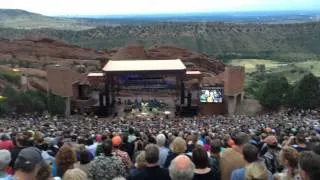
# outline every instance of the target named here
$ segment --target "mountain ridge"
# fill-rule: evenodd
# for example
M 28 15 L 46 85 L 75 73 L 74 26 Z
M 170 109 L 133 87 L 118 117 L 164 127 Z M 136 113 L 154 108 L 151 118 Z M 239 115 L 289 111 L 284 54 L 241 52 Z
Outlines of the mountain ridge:
M 111 27 L 104 26 L 86 30 L 79 31 L 46 29 L 26 30 L 16 29 L 0 28 L 0 38 L 23 38 L 27 36 L 40 36 L 63 40 L 69 43 L 81 46 L 81 47 L 99 49 L 110 49 L 125 46 L 129 44 L 142 44 L 148 48 L 157 45 L 167 45 L 180 47 L 218 57 L 223 59 L 230 58 L 268 58 L 287 61 L 292 61 L 312 59 L 320 59 L 320 22 L 313 22 L 315 23 L 265 25 L 263 24 L 251 24 L 247 25 L 219 23 L 163 23 L 143 25 L 126 25 Z
M 64 29 L 70 29 L 68 30 L 74 29 L 72 30 L 80 29 L 80 30 L 92 28 L 92 26 L 88 26 L 80 23 L 77 21 L 72 19 L 47 16 L 40 14 L 27 11 L 19 9 L 0 9 L 0 27 L 8 28 L 23 29 L 39 29 L 43 28 Z

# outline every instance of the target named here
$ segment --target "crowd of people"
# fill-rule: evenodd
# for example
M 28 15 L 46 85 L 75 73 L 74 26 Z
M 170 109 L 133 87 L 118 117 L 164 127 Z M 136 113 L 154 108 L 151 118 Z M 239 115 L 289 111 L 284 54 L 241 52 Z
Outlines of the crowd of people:
M 10 117 L 0 119 L 0 180 L 47 180 L 52 179 L 75 180 L 180 180 L 268 180 L 276 179 L 281 180 L 317 180 L 320 176 L 320 111 L 296 111 L 255 116 L 213 116 L 189 118 L 171 117 L 160 117 L 156 115 L 150 118 L 138 117 L 127 117 L 112 119 L 102 119 L 80 115 L 67 118 L 59 118 L 41 115 L 14 115 Z

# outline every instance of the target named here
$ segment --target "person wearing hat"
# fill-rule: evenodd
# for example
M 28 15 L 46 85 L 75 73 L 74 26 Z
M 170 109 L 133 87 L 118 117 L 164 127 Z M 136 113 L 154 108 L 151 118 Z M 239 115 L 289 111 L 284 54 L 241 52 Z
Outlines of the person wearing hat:
M 1 150 L 0 151 L 0 180 L 9 180 L 11 179 L 11 175 L 7 174 L 6 169 L 8 166 L 11 160 L 11 153 L 7 150 L 3 150 L 5 149 Z
M 40 168 L 41 163 L 43 163 L 43 159 L 41 153 L 41 151 L 37 148 L 33 147 L 29 147 L 20 151 L 15 162 L 15 169 L 16 171 L 13 179 L 30 180 L 34 179 L 37 174 L 37 173 Z
M 122 143 L 122 140 L 120 136 L 114 136 L 112 139 L 113 150 L 115 155 L 121 158 L 122 161 L 127 169 L 128 171 L 132 166 L 132 162 L 127 152 L 122 151 L 121 152 L 120 147 Z
M 265 144 L 263 145 L 266 147 L 267 151 L 262 157 L 264 160 L 266 166 L 269 171 L 273 174 L 277 172 L 280 168 L 280 164 L 278 159 L 279 155 L 280 149 L 278 146 L 278 142 L 276 137 L 274 136 L 268 136 L 268 137 L 264 139 Z

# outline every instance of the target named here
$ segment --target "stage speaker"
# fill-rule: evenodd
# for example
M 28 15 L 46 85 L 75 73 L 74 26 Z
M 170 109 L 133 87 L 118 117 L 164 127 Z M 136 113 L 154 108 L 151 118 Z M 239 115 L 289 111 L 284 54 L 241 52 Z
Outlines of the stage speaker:
M 105 83 L 105 104 L 106 102 L 105 106 L 107 107 L 110 107 L 110 96 L 109 87 L 107 83 Z
M 183 81 L 181 84 L 180 100 L 180 104 L 183 105 L 185 102 L 185 87 Z
M 187 100 L 187 106 L 190 107 L 191 105 L 192 94 L 189 92 L 188 91 Z
M 104 107 L 103 98 L 104 98 L 103 93 L 99 93 L 99 107 Z

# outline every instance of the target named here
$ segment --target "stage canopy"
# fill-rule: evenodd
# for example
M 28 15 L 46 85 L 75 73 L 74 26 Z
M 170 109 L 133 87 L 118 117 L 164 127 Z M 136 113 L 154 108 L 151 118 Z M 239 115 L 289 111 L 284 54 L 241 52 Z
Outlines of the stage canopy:
M 103 71 L 107 74 L 114 74 L 133 73 L 168 73 L 181 74 L 186 72 L 186 67 L 179 58 L 174 60 L 109 60 L 108 62 L 103 69 Z

